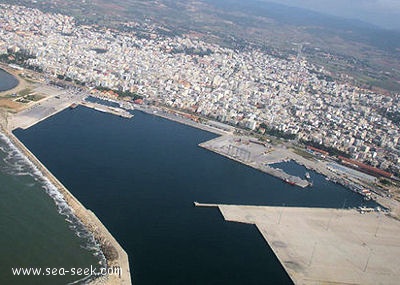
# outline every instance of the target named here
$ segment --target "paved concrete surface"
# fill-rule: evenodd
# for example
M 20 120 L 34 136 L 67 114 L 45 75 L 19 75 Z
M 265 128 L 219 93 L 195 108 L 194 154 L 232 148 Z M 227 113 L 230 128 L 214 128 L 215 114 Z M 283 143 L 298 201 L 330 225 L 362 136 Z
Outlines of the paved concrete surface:
M 374 212 L 362 214 L 355 210 L 324 209 L 316 208 L 297 208 L 277 207 L 217 205 L 226 220 L 251 224 L 255 224 L 276 255 L 295 284 L 399 284 L 400 276 L 400 222 L 379 212 Z M 203 203 L 196 206 L 205 206 Z
M 32 91 L 45 95 L 45 98 L 35 103 L 26 109 L 10 117 L 7 128 L 11 130 L 18 128 L 26 129 L 43 120 L 63 110 L 75 102 L 79 102 L 85 98 L 86 94 L 69 90 L 66 90 L 54 87 L 42 85 Z
M 309 186 L 309 182 L 306 180 L 296 176 L 290 175 L 281 169 L 270 167 L 269 164 L 271 164 L 288 160 L 291 153 L 287 150 L 283 150 L 269 144 L 257 141 L 257 139 L 249 137 L 242 137 L 231 135 L 225 135 L 200 144 L 198 145 L 202 147 L 239 162 L 279 178 L 283 180 L 301 187 L 304 188 Z

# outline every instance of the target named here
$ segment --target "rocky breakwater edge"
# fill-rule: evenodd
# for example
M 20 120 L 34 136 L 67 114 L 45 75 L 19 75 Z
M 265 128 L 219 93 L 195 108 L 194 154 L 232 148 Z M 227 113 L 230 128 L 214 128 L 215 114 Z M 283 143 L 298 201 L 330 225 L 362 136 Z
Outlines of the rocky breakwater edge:
M 47 178 L 50 183 L 57 189 L 76 217 L 93 236 L 99 245 L 102 252 L 106 260 L 106 271 L 114 273 L 96 276 L 91 280 L 90 284 L 105 284 L 110 285 L 119 284 L 123 285 L 127 284 L 131 284 L 131 280 L 128 255 L 94 213 L 82 205 L 77 198 L 72 195 L 68 190 L 25 146 L 16 136 L 6 129 L 0 126 L 0 133 L 4 134 L 10 141 L 38 170 L 43 176 Z

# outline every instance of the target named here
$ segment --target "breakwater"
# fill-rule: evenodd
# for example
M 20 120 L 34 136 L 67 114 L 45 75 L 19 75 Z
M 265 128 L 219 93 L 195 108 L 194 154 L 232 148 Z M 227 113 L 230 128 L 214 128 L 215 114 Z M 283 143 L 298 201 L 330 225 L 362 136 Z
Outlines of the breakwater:
M 102 276 L 94 280 L 92 284 L 131 284 L 131 280 L 128 256 L 124 250 L 92 211 L 85 208 L 68 190 L 20 141 L 11 133 L 4 129 L 0 129 L 9 139 L 28 159 L 42 174 L 42 175 L 48 179 L 50 183 L 54 185 L 63 196 L 66 202 L 71 208 L 74 214 L 91 233 L 99 244 L 102 251 L 107 261 L 107 267 L 112 268 L 119 268 L 121 274 L 117 275 L 108 275 Z

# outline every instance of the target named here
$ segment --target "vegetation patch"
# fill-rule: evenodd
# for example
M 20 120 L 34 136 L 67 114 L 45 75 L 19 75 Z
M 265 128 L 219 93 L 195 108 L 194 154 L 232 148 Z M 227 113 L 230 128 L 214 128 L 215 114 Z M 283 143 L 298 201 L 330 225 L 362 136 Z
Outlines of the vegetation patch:
M 26 88 L 18 92 L 18 95 L 21 96 L 26 96 L 31 94 L 32 92 L 33 91 L 29 88 Z

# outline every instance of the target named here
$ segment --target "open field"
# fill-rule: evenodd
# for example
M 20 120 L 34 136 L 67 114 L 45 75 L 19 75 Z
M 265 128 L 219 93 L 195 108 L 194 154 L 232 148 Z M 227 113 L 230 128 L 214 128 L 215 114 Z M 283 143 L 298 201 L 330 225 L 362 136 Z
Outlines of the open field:
M 10 67 L 4 64 L 0 64 L 0 68 L 11 74 L 16 77 L 19 82 L 17 86 L 9 90 L 4 91 L 0 92 L 0 108 L 3 108 L 13 113 L 15 113 L 25 109 L 32 105 L 32 102 L 38 101 L 45 96 L 35 91 L 38 85 L 36 82 L 32 81 L 29 82 L 22 77 L 22 74 L 24 74 L 24 70 L 17 70 Z

